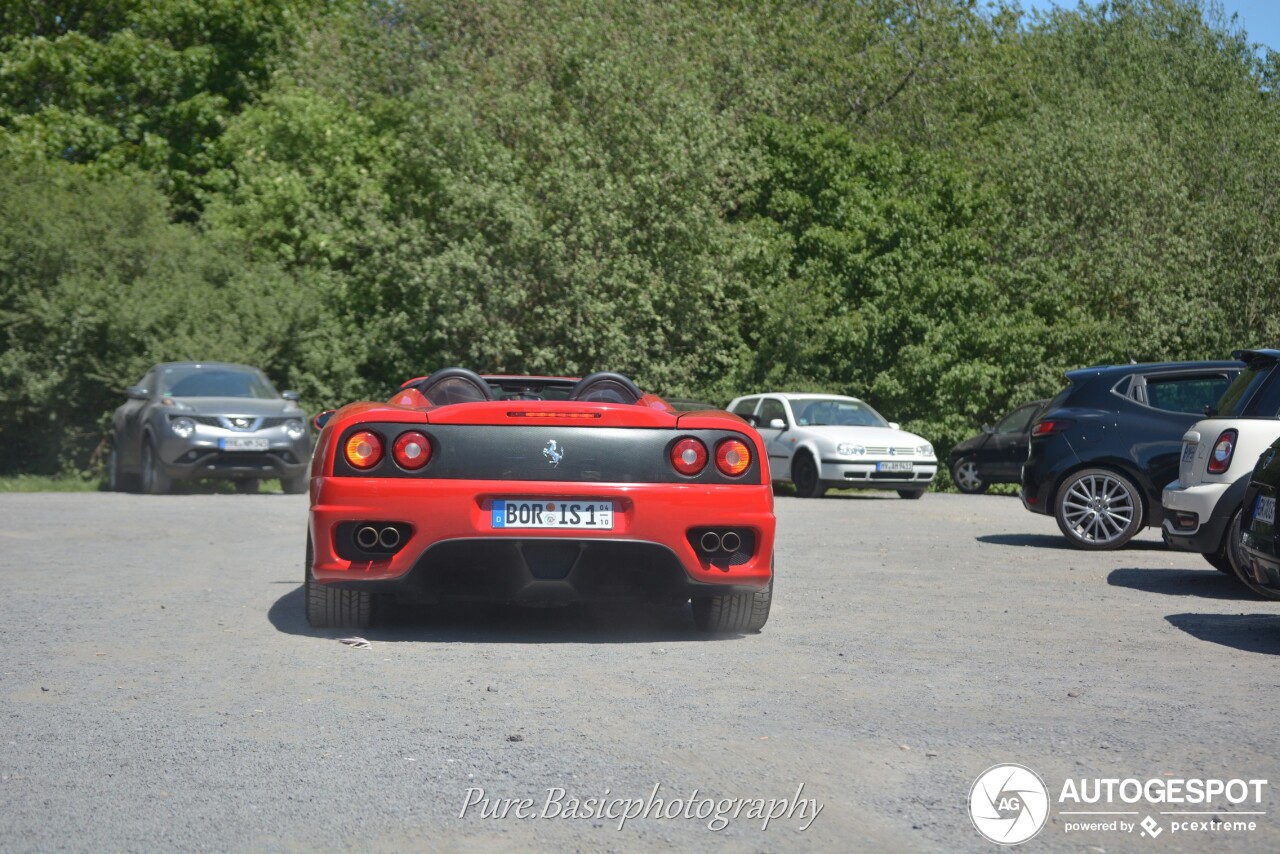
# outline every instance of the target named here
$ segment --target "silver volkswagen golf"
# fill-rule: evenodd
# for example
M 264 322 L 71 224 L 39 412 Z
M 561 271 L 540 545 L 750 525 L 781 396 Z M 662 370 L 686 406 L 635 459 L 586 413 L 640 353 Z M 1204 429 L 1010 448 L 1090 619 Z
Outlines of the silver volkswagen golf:
M 238 489 L 256 489 L 258 479 L 279 478 L 286 493 L 306 492 L 311 445 L 307 420 L 295 392 L 279 392 L 260 370 L 245 365 L 203 362 L 176 362 L 156 365 L 136 385 L 124 390 L 129 400 L 113 412 L 108 463 L 109 488 L 117 491 L 135 488 L 150 494 L 166 494 L 177 479 L 226 478 L 235 480 Z

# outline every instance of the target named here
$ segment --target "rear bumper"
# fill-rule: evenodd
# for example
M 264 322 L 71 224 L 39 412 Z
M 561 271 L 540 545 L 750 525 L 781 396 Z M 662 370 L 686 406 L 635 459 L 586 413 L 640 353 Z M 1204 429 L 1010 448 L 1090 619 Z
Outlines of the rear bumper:
M 1227 494 L 1232 484 L 1212 482 L 1183 487 L 1176 481 L 1165 487 L 1161 497 L 1163 538 L 1170 547 L 1181 550 L 1203 553 L 1215 552 L 1220 547 L 1237 505 Z
M 1246 532 L 1243 539 L 1243 548 L 1248 568 L 1257 584 L 1276 593 L 1280 593 L 1280 562 L 1274 554 L 1259 549 L 1258 543 Z
M 327 477 L 314 480 L 310 528 L 314 550 L 313 577 L 320 583 L 385 591 L 424 600 L 456 596 L 527 602 L 557 602 L 639 592 L 655 597 L 760 589 L 771 581 L 775 526 L 770 485 L 623 484 L 439 480 Z M 491 511 L 493 498 L 586 499 L 614 501 L 614 528 L 610 531 L 493 528 Z M 356 556 L 346 540 L 355 523 L 396 524 L 404 535 L 390 553 Z M 734 554 L 707 556 L 690 541 L 701 529 L 740 530 L 749 546 Z

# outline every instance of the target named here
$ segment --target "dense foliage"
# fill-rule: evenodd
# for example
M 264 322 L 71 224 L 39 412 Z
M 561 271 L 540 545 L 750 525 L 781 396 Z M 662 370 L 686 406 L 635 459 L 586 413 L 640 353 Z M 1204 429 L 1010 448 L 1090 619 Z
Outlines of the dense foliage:
M 160 359 L 227 358 L 257 364 L 316 409 L 367 394 L 384 398 L 398 381 L 452 363 L 486 370 L 567 373 L 620 369 L 657 392 L 726 401 L 735 394 L 782 387 L 858 394 L 944 450 L 1015 403 L 1054 392 L 1064 369 L 1112 360 L 1221 357 L 1237 346 L 1275 345 L 1280 331 L 1280 160 L 1276 54 L 1260 55 L 1214 5 L 1190 0 L 1118 0 L 1043 17 L 959 0 L 597 2 L 484 0 L 132 0 L 71 4 L 0 0 L 0 434 L 0 473 L 86 468 L 121 389 Z

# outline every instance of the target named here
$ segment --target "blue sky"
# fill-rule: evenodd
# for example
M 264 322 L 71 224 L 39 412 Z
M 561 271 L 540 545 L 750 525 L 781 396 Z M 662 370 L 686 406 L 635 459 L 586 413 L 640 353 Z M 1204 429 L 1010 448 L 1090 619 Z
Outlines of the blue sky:
M 1250 42 L 1263 44 L 1275 51 L 1280 51 L 1280 0 L 1206 0 L 1206 3 L 1216 2 L 1221 5 L 1228 19 L 1233 13 L 1238 15 L 1238 21 L 1247 33 Z M 1074 0 L 1019 0 L 1021 7 L 1027 10 L 1037 9 L 1046 10 L 1056 7 L 1071 9 L 1080 5 Z M 1096 2 L 1088 2 L 1091 7 Z

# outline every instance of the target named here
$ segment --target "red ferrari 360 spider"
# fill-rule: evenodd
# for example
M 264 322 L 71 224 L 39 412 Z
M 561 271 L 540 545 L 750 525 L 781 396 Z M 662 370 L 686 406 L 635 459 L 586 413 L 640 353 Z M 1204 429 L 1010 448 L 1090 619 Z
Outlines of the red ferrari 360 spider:
M 312 461 L 305 583 L 305 616 L 314 627 L 365 627 L 380 599 L 427 603 L 469 598 L 532 604 L 558 604 L 610 596 L 642 597 L 659 602 L 691 602 L 696 626 L 710 632 L 757 632 L 767 621 L 771 601 L 775 523 L 769 466 L 759 435 L 739 417 L 723 411 L 678 412 L 619 373 L 596 373 L 581 379 L 480 375 L 459 367 L 405 383 L 389 403 L 353 403 L 334 413 L 321 431 Z

